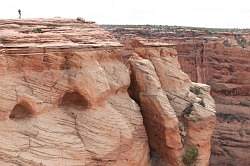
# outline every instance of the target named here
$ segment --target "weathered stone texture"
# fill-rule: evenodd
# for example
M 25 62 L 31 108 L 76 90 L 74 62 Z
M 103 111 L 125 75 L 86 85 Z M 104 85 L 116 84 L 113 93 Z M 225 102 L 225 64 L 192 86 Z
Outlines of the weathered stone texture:
M 131 93 L 141 107 L 144 121 L 149 140 L 149 144 L 151 148 L 151 153 L 153 156 L 153 165 L 167 165 L 174 166 L 183 165 L 183 160 L 186 150 L 192 147 L 196 148 L 198 152 L 197 158 L 193 164 L 206 166 L 209 163 L 211 139 L 210 141 L 215 124 L 215 107 L 213 99 L 209 95 L 210 88 L 206 85 L 192 83 L 191 81 L 185 73 L 181 71 L 176 52 L 173 48 L 168 48 L 164 45 L 153 46 L 149 46 L 142 41 L 142 46 L 135 47 L 129 61 L 132 72 L 132 86 Z M 194 87 L 201 93 L 197 94 L 191 91 L 192 87 Z M 133 41 L 131 45 L 135 45 Z
M 100 166 L 138 166 L 159 165 L 180 166 L 187 162 L 201 166 L 207 166 L 209 162 L 211 137 L 215 122 L 215 103 L 209 94 L 210 89 L 207 85 L 193 83 L 185 73 L 181 71 L 176 52 L 172 45 L 156 42 L 150 42 L 143 40 L 131 40 L 123 45 L 108 32 L 93 23 L 80 20 L 50 19 L 36 19 L 34 20 L 0 20 L 0 165 L 49 166 L 69 166 L 73 165 Z M 187 161 L 187 152 L 194 148 L 196 153 L 192 161 Z
M 178 53 L 178 57 L 182 70 L 189 75 L 192 81 L 207 84 L 211 86 L 211 94 L 214 98 L 216 103 L 217 121 L 212 143 L 212 155 L 210 165 L 226 165 L 241 166 L 250 165 L 249 136 L 250 127 L 249 123 L 250 97 L 249 91 L 250 85 L 250 44 L 250 31 L 246 29 L 245 30 L 229 29 L 212 29 L 185 27 L 157 26 L 152 26 L 148 25 L 144 26 L 128 25 L 120 26 L 103 26 L 108 30 L 112 32 L 119 40 L 123 42 L 130 38 L 143 38 L 152 43 L 157 43 L 161 42 L 174 44 Z

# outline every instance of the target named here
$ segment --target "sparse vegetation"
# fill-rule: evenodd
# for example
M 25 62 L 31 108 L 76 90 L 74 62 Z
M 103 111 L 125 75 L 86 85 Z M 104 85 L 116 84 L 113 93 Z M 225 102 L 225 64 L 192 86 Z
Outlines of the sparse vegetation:
M 31 31 L 34 33 L 43 33 L 42 29 L 40 28 L 36 28 Z
M 207 35 L 212 36 L 213 34 L 214 33 L 207 29 L 203 30 L 207 33 L 205 34 L 209 34 Z
M 80 22 L 86 22 L 84 18 L 80 17 L 77 17 L 76 20 Z
M 201 106 L 205 107 L 205 104 L 203 100 L 202 100 L 198 102 Z
M 199 87 L 193 86 L 191 88 L 190 86 L 190 91 L 195 94 L 198 95 L 202 94 L 201 89 Z
M 190 30 L 201 31 L 205 32 L 209 35 L 211 35 L 214 33 L 220 33 L 224 32 L 235 33 L 250 33 L 250 29 L 246 29 L 232 28 L 213 28 L 195 27 L 181 26 L 177 26 L 159 25 L 101 25 L 107 28 L 115 27 L 118 28 L 125 28 L 123 27 L 130 28 L 142 28 L 146 27 L 154 31 L 167 32 L 173 32 L 177 30 L 184 30 L 182 31 Z
M 188 147 L 185 152 L 183 158 L 183 163 L 187 166 L 194 166 L 195 163 L 197 159 L 198 155 L 198 151 L 197 147 L 193 146 L 192 147 Z
M 225 122 L 230 123 L 234 121 L 239 122 L 244 122 L 250 120 L 250 118 L 246 117 L 243 116 L 245 115 L 237 114 L 237 115 L 225 113 L 216 113 L 216 115 L 217 119 L 222 120 Z
M 183 116 L 186 117 L 184 116 L 189 116 L 191 114 L 193 105 L 191 102 L 183 111 Z
M 235 39 L 239 45 L 243 48 L 246 48 L 248 43 L 247 41 L 243 36 L 239 35 L 235 35 Z
M 27 34 L 31 32 L 28 30 L 23 30 L 25 31 L 20 31 L 20 33 L 22 33 Z

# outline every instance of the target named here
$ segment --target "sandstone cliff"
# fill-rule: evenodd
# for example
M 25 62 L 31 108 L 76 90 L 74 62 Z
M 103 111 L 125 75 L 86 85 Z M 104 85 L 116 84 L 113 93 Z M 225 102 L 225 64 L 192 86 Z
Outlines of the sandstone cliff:
M 1 21 L 1 63 L 0 68 L 1 76 L 0 91 L 1 95 L 0 102 L 1 117 L 0 128 L 0 165 L 43 165 L 50 166 L 61 165 L 145 165 L 148 161 L 148 145 L 142 117 L 138 106 L 129 96 L 126 90 L 130 85 L 129 69 L 122 63 L 119 51 L 121 45 L 107 33 L 94 24 L 78 22 L 73 20 L 35 20 L 11 21 Z
M 211 165 L 231 165 L 236 166 L 240 165 L 244 166 L 250 164 L 249 156 L 250 158 L 249 144 L 250 136 L 249 132 L 250 128 L 250 121 L 249 117 L 250 113 L 250 96 L 249 92 L 250 84 L 250 50 L 250 34 L 249 30 L 235 30 L 209 29 L 182 27 L 154 26 L 103 26 L 112 32 L 119 40 L 124 42 L 129 38 L 133 38 L 137 37 L 144 38 L 151 42 L 166 42 L 175 44 L 178 54 L 178 58 L 182 69 L 188 74 L 192 81 L 196 82 L 205 83 L 211 85 L 211 92 L 216 102 L 217 119 L 217 123 L 213 138 Z
M 148 137 L 151 150 L 151 155 L 152 165 L 167 165 L 171 166 L 178 165 L 197 165 L 203 166 L 208 165 L 210 154 L 210 141 L 215 124 L 215 107 L 213 99 L 209 95 L 210 89 L 208 85 L 192 83 L 188 76 L 183 72 L 181 70 L 178 61 L 176 51 L 166 44 L 162 43 L 157 43 L 157 45 L 143 41 L 133 40 L 127 45 L 132 46 L 132 51 L 133 53 L 129 60 L 132 72 L 131 79 L 130 94 L 140 105 L 143 118 Z
M 78 20 L 52 19 L 37 19 L 35 20 L 0 20 L 0 143 L 0 165 L 54 166 L 87 165 L 127 166 L 168 165 L 174 166 L 195 164 L 202 166 L 208 165 L 210 154 L 210 145 L 212 132 L 215 124 L 214 102 L 209 93 L 210 89 L 208 85 L 192 83 L 186 74 L 181 71 L 174 48 L 164 44 L 144 42 L 140 40 L 130 40 L 124 46 L 111 35 L 94 23 Z
M 250 51 L 239 48 L 226 48 L 223 44 L 211 42 L 212 43 L 200 43 L 195 45 L 190 43 L 180 44 L 177 49 L 180 51 L 179 57 L 183 70 L 187 72 L 194 81 L 202 82 L 211 85 L 212 89 L 212 96 L 216 99 L 217 120 L 218 118 L 217 125 L 213 138 L 213 156 L 211 160 L 211 165 L 223 165 L 227 164 L 238 165 L 250 165 L 249 155 L 250 156 L 249 146 L 250 134 L 249 135 L 250 123 L 249 113 L 250 107 L 250 92 L 249 94 L 250 86 Z M 191 51 L 195 46 L 197 51 Z

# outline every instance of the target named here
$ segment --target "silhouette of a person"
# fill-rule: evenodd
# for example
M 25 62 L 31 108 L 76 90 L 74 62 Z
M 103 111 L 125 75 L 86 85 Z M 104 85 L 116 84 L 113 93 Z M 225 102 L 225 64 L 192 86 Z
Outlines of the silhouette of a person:
M 19 17 L 20 20 L 21 18 L 21 9 L 18 9 Z

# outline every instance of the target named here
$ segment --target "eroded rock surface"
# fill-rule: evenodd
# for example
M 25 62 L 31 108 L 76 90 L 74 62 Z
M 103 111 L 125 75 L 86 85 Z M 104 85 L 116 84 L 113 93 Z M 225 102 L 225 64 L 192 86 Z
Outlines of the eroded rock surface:
M 250 124 L 249 114 L 250 106 L 249 104 L 250 98 L 249 90 L 250 86 L 250 51 L 241 48 L 227 47 L 219 43 L 212 43 L 208 42 L 208 43 L 194 45 L 190 43 L 183 44 L 178 47 L 180 54 L 179 58 L 182 65 L 183 70 L 187 72 L 194 81 L 202 82 L 211 85 L 212 95 L 216 101 L 217 119 L 217 126 L 213 138 L 213 147 L 211 165 L 225 165 L 229 164 L 236 165 L 250 165 L 249 155 L 250 156 L 249 146 L 250 134 L 249 136 Z M 190 50 L 196 47 L 196 52 Z
M 249 122 L 250 105 L 249 103 L 250 99 L 249 90 L 250 84 L 249 80 L 250 74 L 250 33 L 249 29 L 240 30 L 234 29 L 212 29 L 170 26 L 138 26 L 134 25 L 119 26 L 105 25 L 104 27 L 113 33 L 120 41 L 124 42 L 129 38 L 133 38 L 137 37 L 146 39 L 150 42 L 157 43 L 161 42 L 174 44 L 178 53 L 178 59 L 184 72 L 188 74 L 192 81 L 211 85 L 211 94 L 214 98 L 216 103 L 217 123 L 215 131 L 213 135 L 212 156 L 210 165 L 224 165 L 241 166 L 250 165 L 250 153 L 249 149 L 250 141 L 249 133 L 250 127 Z
M 73 20 L 27 20 L 25 21 L 0 21 L 0 33 L 2 41 L 1 51 L 0 80 L 0 109 L 1 113 L 0 132 L 0 165 L 28 165 L 32 166 L 39 165 L 53 166 L 58 165 L 62 166 L 79 165 L 147 165 L 149 160 L 149 154 L 147 138 L 139 106 L 129 97 L 127 90 L 130 83 L 129 70 L 121 60 L 119 50 L 121 45 L 107 33 L 94 24 L 78 22 Z M 41 32 L 33 32 L 36 28 L 41 28 Z
M 175 49 L 171 45 L 140 40 L 127 41 L 124 46 L 109 33 L 93 23 L 80 20 L 50 19 L 38 19 L 34 20 L 0 20 L 0 165 L 49 166 L 59 165 L 64 166 L 78 165 L 87 166 L 111 165 L 118 166 L 135 166 L 162 165 L 177 166 L 195 164 L 201 166 L 207 166 L 209 161 L 211 136 L 215 123 L 215 112 L 213 100 L 209 94 L 210 89 L 207 85 L 193 83 L 181 69 L 177 57 Z
M 210 88 L 206 85 L 192 83 L 191 81 L 185 73 L 181 71 L 178 61 L 176 51 L 163 43 L 156 46 L 141 40 L 132 40 L 130 44 L 134 49 L 129 61 L 132 73 L 131 77 L 132 81 L 131 88 L 130 90 L 133 98 L 138 102 L 141 107 L 144 121 L 149 140 L 149 144 L 151 148 L 152 162 L 153 165 L 167 165 L 171 166 L 195 164 L 198 165 L 208 165 L 209 161 L 211 144 L 210 140 L 215 124 L 215 107 L 213 99 L 209 95 Z M 198 152 L 194 160 L 189 158 L 186 161 L 187 151 L 193 148 L 193 149 Z M 195 88 L 199 93 L 191 90 Z

